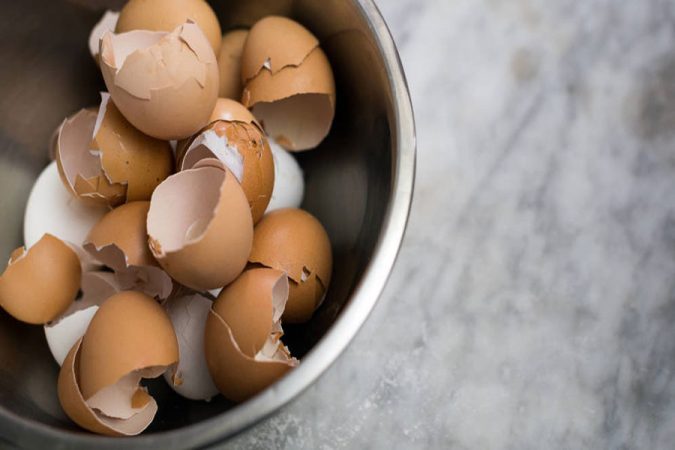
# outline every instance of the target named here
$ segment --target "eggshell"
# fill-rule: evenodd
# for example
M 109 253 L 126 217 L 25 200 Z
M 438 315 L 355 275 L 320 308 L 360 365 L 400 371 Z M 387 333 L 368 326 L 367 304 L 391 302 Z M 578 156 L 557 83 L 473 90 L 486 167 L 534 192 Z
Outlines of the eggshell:
M 82 275 L 81 289 L 83 293 L 82 298 L 73 302 L 70 306 L 60 317 L 44 326 L 45 336 L 50 350 L 58 364 L 61 366 L 67 354 L 73 346 L 84 334 L 90 322 L 101 303 L 121 290 L 115 279 L 113 274 L 108 272 L 87 272 Z
M 170 319 L 162 307 L 149 296 L 133 291 L 128 291 L 113 295 L 102 304 L 92 320 L 83 338 L 80 357 L 79 383 L 82 394 L 89 406 L 93 406 L 91 399 L 104 389 L 117 385 L 122 389 L 130 379 L 136 383 L 128 383 L 137 390 L 137 378 L 159 376 L 170 366 L 178 362 L 178 344 Z M 97 406 L 100 410 L 110 416 L 104 409 L 110 409 L 102 404 Z
M 107 10 L 96 25 L 95 25 L 90 34 L 88 43 L 90 52 L 92 56 L 98 64 L 100 40 L 105 33 L 109 31 L 114 31 L 119 17 L 119 13 Z
M 240 183 L 249 203 L 254 224 L 261 219 L 270 200 L 274 186 L 274 164 L 270 148 L 264 135 L 255 125 L 234 121 L 216 121 L 194 139 L 185 152 L 183 159 L 180 163 L 180 169 L 184 170 L 192 167 L 199 161 L 206 158 L 217 158 L 232 172 Z
M 147 214 L 150 206 L 150 202 L 132 202 L 121 206 L 107 213 L 91 230 L 84 244 L 84 248 L 93 258 L 114 270 L 117 281 L 124 289 L 132 289 L 140 291 L 153 297 L 166 298 L 170 295 L 173 288 L 173 281 L 159 266 L 148 246 L 148 239 L 146 227 Z
M 327 135 L 330 130 L 335 112 L 335 82 L 330 64 L 325 54 L 320 47 L 316 47 L 299 66 L 287 66 L 275 73 L 265 68 L 255 77 L 246 83 L 242 95 L 242 103 L 253 111 L 254 116 L 262 123 L 267 133 L 286 149 L 294 151 L 301 151 L 315 148 Z
M 240 99 L 243 87 L 241 76 L 241 58 L 243 50 L 248 34 L 248 30 L 234 30 L 224 34 L 217 60 L 218 62 L 220 78 L 219 97 L 235 99 Z
M 44 234 L 48 233 L 62 240 L 79 244 L 83 242 L 92 226 L 108 211 L 107 207 L 98 205 L 90 206 L 85 204 L 77 199 L 65 188 L 60 179 L 56 162 L 51 162 L 42 172 L 32 188 L 26 207 L 24 219 L 24 244 L 29 248 L 35 244 Z
M 282 272 L 268 269 L 253 269 L 245 272 L 234 282 L 223 290 L 210 311 L 205 330 L 205 350 L 208 367 L 217 387 L 224 396 L 233 401 L 242 401 L 258 393 L 273 383 L 298 364 L 280 340 L 283 333 L 279 322 L 288 292 L 287 278 Z
M 268 137 L 268 141 L 272 153 L 274 164 L 274 185 L 271 199 L 267 207 L 266 213 L 283 208 L 298 208 L 302 203 L 304 195 L 304 178 L 302 169 L 292 154 L 285 150 L 272 139 Z
M 158 408 L 156 403 L 152 397 L 138 413 L 127 419 L 110 418 L 88 406 L 82 395 L 79 385 L 79 375 L 82 339 L 79 339 L 70 351 L 65 359 L 60 371 L 57 384 L 57 394 L 62 407 L 67 416 L 81 427 L 89 431 L 110 436 L 131 436 L 139 434 L 148 427 L 154 418 Z
M 105 83 L 116 105 L 129 122 L 146 134 L 164 140 L 179 140 L 192 135 L 205 126 L 216 102 L 219 85 L 219 76 L 216 58 L 206 38 L 198 26 L 189 21 L 170 32 L 131 31 L 120 34 L 105 33 L 101 41 L 101 69 Z
M 292 323 L 301 323 L 307 321 L 321 302 L 330 282 L 332 267 L 332 251 L 328 236 L 324 228 L 316 218 L 304 210 L 288 208 L 274 211 L 264 216 L 255 228 L 254 239 L 249 261 L 285 272 L 289 277 L 289 297 L 282 320 Z
M 76 196 L 90 204 L 116 206 L 130 200 L 148 200 L 155 187 L 173 171 L 173 154 L 168 143 L 146 136 L 134 128 L 122 115 L 106 93 L 102 93 L 102 100 L 98 113 L 85 109 L 64 121 L 59 131 L 56 153 L 56 162 L 64 185 Z
M 218 98 L 209 119 L 209 125 L 219 120 L 230 121 L 236 121 L 255 124 L 262 130 L 261 125 L 256 120 L 252 113 L 243 105 L 236 100 L 225 98 Z
M 274 74 L 288 66 L 299 66 L 305 59 L 319 44 L 317 38 L 299 23 L 287 18 L 278 16 L 268 16 L 258 21 L 251 29 L 245 44 L 241 58 L 242 80 L 245 82 L 255 77 L 264 67 Z
M 201 292 L 225 286 L 236 278 L 245 267 L 252 243 L 252 217 L 246 197 L 235 176 L 217 160 L 207 159 L 201 161 L 192 169 L 179 172 L 168 178 L 153 193 L 147 221 L 150 249 L 164 270 L 181 284 Z
M 66 311 L 75 298 L 80 287 L 81 273 L 80 261 L 77 254 L 71 247 L 52 235 L 46 234 L 27 251 L 22 247 L 16 249 L 12 254 L 7 267 L 0 277 L 0 306 L 16 319 L 33 324 L 44 324 L 57 318 Z
M 134 30 L 164 31 L 169 32 L 189 20 L 197 24 L 207 38 L 216 55 L 221 47 L 221 28 L 215 13 L 205 0 L 129 0 L 121 10 L 115 33 L 122 33 Z
M 219 393 L 209 373 L 204 352 L 204 331 L 207 317 L 212 305 L 212 301 L 198 294 L 193 294 L 170 298 L 165 306 L 170 317 L 177 336 L 179 348 L 179 361 L 174 374 L 167 372 L 163 375 L 169 384 L 180 396 L 195 400 L 208 400 Z

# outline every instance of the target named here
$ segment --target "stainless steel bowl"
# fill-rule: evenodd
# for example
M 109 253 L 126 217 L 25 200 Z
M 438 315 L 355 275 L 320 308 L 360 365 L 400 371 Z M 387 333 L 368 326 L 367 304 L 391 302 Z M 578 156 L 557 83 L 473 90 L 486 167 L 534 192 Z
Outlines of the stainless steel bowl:
M 392 269 L 405 229 L 413 188 L 415 157 L 415 135 L 412 110 L 405 79 L 394 44 L 385 23 L 372 0 L 221 0 L 212 2 L 225 28 L 250 24 L 266 14 L 281 14 L 297 19 L 318 35 L 334 67 L 338 92 L 336 120 L 330 135 L 319 149 L 299 156 L 306 175 L 307 195 L 303 206 L 319 217 L 329 231 L 335 254 L 334 276 L 327 300 L 307 326 L 286 327 L 286 343 L 303 359 L 300 366 L 275 385 L 244 404 L 233 405 L 222 399 L 208 403 L 187 401 L 175 395 L 160 379 L 149 384 L 161 408 L 151 428 L 141 436 L 124 440 L 124 448 L 195 448 L 219 442 L 269 415 L 304 390 L 324 372 L 352 340 L 376 302 Z M 47 146 L 51 133 L 63 117 L 84 106 L 94 105 L 104 87 L 86 46 L 88 32 L 106 6 L 119 7 L 119 0 L 23 0 L 19 2 L 4 2 L 0 10 L 0 212 L 0 258 L 21 243 L 21 220 L 30 185 L 48 161 Z M 60 410 L 55 389 L 58 370 L 49 353 L 41 328 L 20 324 L 0 312 L 0 440 L 21 447 L 55 448 L 118 448 L 122 441 L 85 433 L 72 424 Z

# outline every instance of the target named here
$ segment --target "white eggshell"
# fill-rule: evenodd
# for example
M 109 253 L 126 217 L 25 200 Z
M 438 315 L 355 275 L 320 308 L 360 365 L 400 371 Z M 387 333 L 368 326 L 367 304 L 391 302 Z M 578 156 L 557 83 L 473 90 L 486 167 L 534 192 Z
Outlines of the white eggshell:
M 171 382 L 172 374 L 167 372 L 164 376 L 169 385 L 181 396 L 194 400 L 208 400 L 219 393 L 209 373 L 204 352 L 204 333 L 206 321 L 212 303 L 209 299 L 197 294 L 192 294 L 171 299 L 167 302 L 166 307 L 174 327 L 179 345 L 179 361 L 176 371 L 176 375 L 179 380 L 179 384 L 175 385 Z
M 271 138 L 268 138 L 274 160 L 275 172 L 275 182 L 271 200 L 266 210 L 268 212 L 278 209 L 291 207 L 296 208 L 300 206 L 302 202 L 304 194 L 304 179 L 302 170 L 293 155 L 284 149 Z
M 77 340 L 83 336 L 87 329 L 89 324 L 100 306 L 94 305 L 76 312 L 63 318 L 53 325 L 45 325 L 44 329 L 47 342 L 50 350 L 57 363 L 61 366 L 68 353 Z
M 35 183 L 30 194 L 26 208 L 24 219 L 24 241 L 26 246 L 30 247 L 40 239 L 45 233 L 49 233 L 63 240 L 80 246 L 92 227 L 108 210 L 104 207 L 92 207 L 85 205 L 68 192 L 60 179 L 56 163 L 52 161 L 43 171 Z

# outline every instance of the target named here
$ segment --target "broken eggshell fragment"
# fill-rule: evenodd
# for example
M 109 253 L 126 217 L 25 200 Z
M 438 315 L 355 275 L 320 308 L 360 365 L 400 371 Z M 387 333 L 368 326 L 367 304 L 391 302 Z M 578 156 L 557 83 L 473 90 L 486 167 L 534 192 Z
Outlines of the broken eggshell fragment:
M 258 393 L 273 383 L 298 364 L 280 340 L 283 334 L 280 321 L 288 293 L 288 281 L 283 272 L 271 269 L 252 269 L 244 272 L 231 284 L 224 289 L 214 303 L 207 320 L 205 334 L 205 352 L 209 370 L 220 392 L 227 398 L 234 401 L 243 401 Z
M 90 52 L 93 58 L 99 63 L 99 53 L 100 41 L 105 32 L 114 31 L 118 21 L 119 13 L 107 10 L 91 31 L 88 43 Z
M 107 93 L 101 93 L 102 100 L 98 113 L 84 109 L 64 121 L 59 131 L 56 153 L 56 159 L 60 174 L 65 186 L 76 196 L 90 203 L 102 204 L 114 207 L 127 201 L 148 200 L 156 186 L 173 171 L 173 154 L 168 143 L 145 135 L 133 127 L 121 114 Z
M 80 287 L 81 275 L 80 259 L 74 249 L 59 239 L 47 233 L 28 250 L 21 246 L 12 252 L 7 268 L 0 277 L 0 307 L 16 319 L 31 324 L 44 324 L 56 319 L 67 310 L 76 297 Z
M 283 320 L 290 323 L 301 323 L 309 320 L 322 301 L 330 282 L 332 270 L 332 252 L 329 238 L 324 228 L 316 218 L 307 212 L 300 209 L 287 208 L 267 213 L 255 228 L 254 239 L 249 261 L 285 272 L 289 278 L 289 296 L 284 313 Z
M 151 296 L 165 299 L 172 293 L 173 283 L 170 277 L 159 266 L 148 246 L 148 238 L 146 224 L 150 202 L 144 201 L 138 201 L 125 204 L 109 212 L 91 229 L 83 246 L 86 251 L 95 259 L 115 271 L 116 280 L 122 288 L 138 290 Z
M 146 134 L 164 140 L 179 140 L 191 136 L 206 125 L 217 99 L 219 78 L 215 55 L 206 37 L 197 25 L 189 21 L 170 32 L 132 31 L 119 34 L 106 33 L 101 40 L 101 69 L 105 83 L 116 105 L 129 122 Z
M 198 294 L 189 294 L 170 298 L 165 305 L 177 336 L 179 348 L 179 361 L 174 373 L 166 371 L 164 378 L 173 390 L 183 397 L 194 400 L 208 400 L 218 394 L 218 390 L 213 381 L 207 367 L 204 351 L 204 331 L 207 318 L 213 302 L 205 297 Z
M 198 135 L 187 147 L 179 166 L 180 170 L 189 169 L 202 159 L 215 158 L 221 161 L 235 176 L 240 183 L 250 206 L 253 222 L 257 223 L 263 215 L 271 198 L 274 185 L 274 164 L 272 154 L 268 143 L 263 133 L 256 125 L 237 121 L 228 121 L 220 120 L 213 123 Z
M 166 179 L 153 193 L 147 220 L 150 249 L 162 268 L 178 282 L 200 292 L 223 287 L 235 279 L 244 269 L 251 248 L 253 229 L 251 212 L 245 195 L 235 176 L 217 159 L 200 160 L 192 169 L 179 172 Z
M 67 354 L 73 346 L 84 334 L 91 320 L 102 302 L 121 290 L 112 273 L 108 272 L 88 272 L 83 274 L 81 283 L 82 299 L 76 299 L 60 317 L 44 326 L 45 335 L 50 351 L 58 364 L 62 365 Z

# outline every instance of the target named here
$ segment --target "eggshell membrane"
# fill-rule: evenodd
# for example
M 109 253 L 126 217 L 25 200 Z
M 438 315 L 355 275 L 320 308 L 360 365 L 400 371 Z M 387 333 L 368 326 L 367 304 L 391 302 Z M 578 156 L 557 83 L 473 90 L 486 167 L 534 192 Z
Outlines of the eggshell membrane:
M 115 31 L 117 33 L 122 33 L 134 30 L 162 31 L 169 32 L 189 20 L 197 24 L 208 40 L 214 52 L 218 54 L 221 44 L 221 29 L 217 17 L 207 2 L 200 0 L 129 0 L 121 10 Z
M 114 31 L 119 17 L 119 13 L 107 10 L 91 31 L 88 43 L 90 52 L 92 56 L 98 64 L 98 57 L 100 42 L 100 40 L 105 33 L 109 31 Z
M 281 146 L 292 151 L 308 150 L 316 147 L 327 135 L 330 130 L 335 112 L 335 82 L 330 64 L 322 49 L 317 46 L 300 66 L 288 66 L 274 74 L 266 68 L 247 83 L 242 94 L 242 105 L 252 109 L 253 114 L 263 125 L 268 134 L 274 138 Z
M 225 286 L 236 278 L 244 269 L 251 248 L 253 223 L 249 206 L 245 194 L 234 176 L 218 160 L 209 159 L 198 162 L 194 169 L 182 171 L 168 178 L 154 192 L 147 221 L 147 226 L 151 251 L 165 271 L 181 284 L 201 292 Z
M 131 436 L 139 434 L 148 427 L 154 418 L 158 408 L 154 399 L 150 398 L 142 410 L 128 419 L 117 419 L 108 417 L 95 411 L 87 405 L 79 386 L 79 377 L 82 339 L 79 339 L 70 351 L 65 359 L 60 371 L 57 384 L 57 394 L 62 407 L 67 416 L 81 427 L 92 432 L 109 436 Z
M 235 99 L 241 98 L 241 94 L 243 87 L 241 76 L 241 58 L 243 50 L 248 34 L 248 30 L 234 30 L 224 34 L 217 60 L 218 61 L 220 80 L 219 97 Z
M 293 155 L 284 149 L 271 138 L 267 138 L 273 155 L 275 176 L 272 196 L 267 208 L 266 212 L 270 212 L 276 210 L 286 208 L 298 208 L 302 203 L 305 189 L 303 172 Z
M 180 164 L 181 170 L 192 168 L 199 160 L 206 158 L 218 158 L 232 171 L 239 181 L 249 203 L 254 223 L 261 219 L 269 203 L 274 186 L 274 164 L 272 154 L 267 140 L 262 132 L 254 125 L 242 122 L 216 121 L 201 134 L 212 132 L 216 134 L 210 143 L 204 142 L 198 137 L 188 148 Z M 235 152 L 234 158 L 228 153 Z
M 288 208 L 274 211 L 265 215 L 255 228 L 254 239 L 249 261 L 283 271 L 289 275 L 289 297 L 283 318 L 290 323 L 300 323 L 308 320 L 319 305 L 330 282 L 332 270 L 332 251 L 328 236 L 324 228 L 316 218 L 304 210 Z
M 178 345 L 171 321 L 162 307 L 150 297 L 138 292 L 129 291 L 116 294 L 108 299 L 102 304 L 92 320 L 82 341 L 80 360 L 79 379 L 83 399 L 88 400 L 104 388 L 116 384 L 125 376 L 133 372 L 145 369 L 152 369 L 148 375 L 160 375 L 164 369 L 178 361 Z
M 163 140 L 180 140 L 192 135 L 205 126 L 216 102 L 219 85 L 219 76 L 216 58 L 206 38 L 197 25 L 189 21 L 170 32 L 132 31 L 120 34 L 106 33 L 100 42 L 101 69 L 105 83 L 116 105 L 127 120 L 144 133 Z
M 241 75 L 244 82 L 254 78 L 264 66 L 273 74 L 288 66 L 299 66 L 310 53 L 314 49 L 319 45 L 317 38 L 299 23 L 287 18 L 278 16 L 269 16 L 260 20 L 251 28 L 243 50 L 241 63 L 242 69 Z
M 188 294 L 170 298 L 165 305 L 177 335 L 179 347 L 179 361 L 174 373 L 166 372 L 163 376 L 175 392 L 184 397 L 195 400 L 208 400 L 219 393 L 211 377 L 206 362 L 204 351 L 204 331 L 207 317 L 213 302 L 205 297 L 198 294 Z
M 26 252 L 22 246 L 13 251 L 6 269 L 0 277 L 0 306 L 12 316 L 21 321 L 33 324 L 45 324 L 57 318 L 66 311 L 75 298 L 80 287 L 81 267 L 77 254 L 71 247 L 52 235 L 46 234 Z
M 45 334 L 49 348 L 57 363 L 61 366 L 70 349 L 84 334 L 91 320 L 102 302 L 121 290 L 112 273 L 108 272 L 87 272 L 82 274 L 81 289 L 83 293 L 82 299 L 73 302 L 70 306 L 60 317 L 44 326 Z

